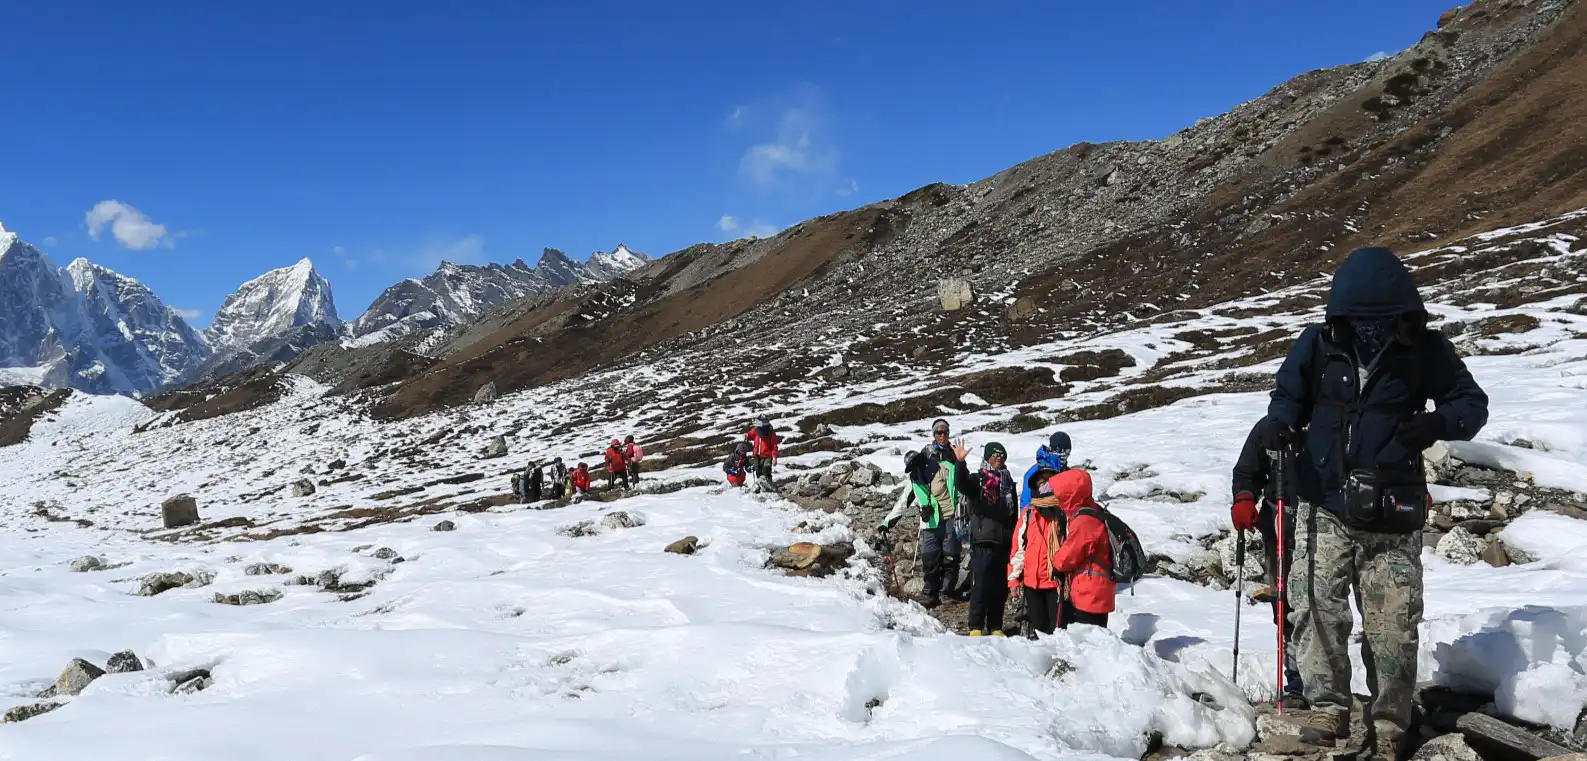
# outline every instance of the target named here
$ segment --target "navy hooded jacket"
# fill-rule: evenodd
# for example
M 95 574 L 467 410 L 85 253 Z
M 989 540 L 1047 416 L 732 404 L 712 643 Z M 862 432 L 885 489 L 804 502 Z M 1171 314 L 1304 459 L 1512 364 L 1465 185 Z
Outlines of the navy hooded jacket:
M 1036 461 L 1027 471 L 1022 482 L 1020 502 L 1021 509 L 1027 507 L 1034 496 L 1036 487 L 1031 484 L 1031 480 L 1040 470 L 1047 470 L 1056 473 L 1061 473 L 1068 469 L 1063 456 L 1056 452 L 1051 451 L 1046 445 L 1041 445 L 1036 454 Z
M 1410 450 L 1396 439 L 1400 425 L 1432 401 L 1444 425 L 1441 440 L 1469 440 L 1486 424 L 1488 400 L 1446 337 L 1425 327 L 1425 309 L 1408 268 L 1388 249 L 1366 248 L 1353 252 L 1335 274 L 1326 310 L 1327 324 L 1306 328 L 1280 368 L 1267 415 L 1273 422 L 1296 427 L 1310 424 L 1296 467 L 1298 497 L 1338 513 L 1342 508 L 1342 474 L 1357 469 L 1381 469 L 1420 473 L 1420 452 Z M 1349 342 L 1351 319 L 1404 318 L 1397 334 L 1364 373 Z

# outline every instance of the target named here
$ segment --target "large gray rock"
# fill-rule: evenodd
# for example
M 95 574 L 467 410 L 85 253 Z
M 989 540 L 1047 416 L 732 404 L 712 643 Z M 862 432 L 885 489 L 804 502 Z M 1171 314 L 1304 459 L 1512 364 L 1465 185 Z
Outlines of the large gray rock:
M 0 724 L 17 723 L 59 709 L 64 704 L 57 702 L 42 702 L 33 704 L 15 707 L 8 710 L 0 717 Z
M 53 684 L 38 696 L 43 698 L 78 695 L 93 681 L 105 674 L 104 670 L 80 658 L 74 658 L 61 673 Z
M 164 527 L 168 529 L 177 528 L 198 523 L 199 519 L 198 506 L 195 498 L 190 495 L 182 494 L 166 499 L 162 504 L 162 517 Z
M 1435 549 L 1435 554 L 1448 562 L 1463 565 L 1471 565 L 1482 561 L 1483 555 L 1487 548 L 1486 540 L 1461 527 L 1457 526 L 1442 538 Z
M 477 404 L 487 404 L 495 401 L 498 397 L 497 389 L 494 382 L 489 382 L 478 389 L 472 400 Z
M 945 279 L 938 282 L 938 293 L 939 303 L 944 311 L 957 311 L 970 305 L 974 300 L 973 289 L 969 281 L 961 279 Z
M 301 479 L 293 483 L 292 490 L 293 497 L 303 497 L 310 496 L 316 493 L 316 487 L 313 481 L 306 479 Z
M 199 668 L 174 673 L 167 676 L 173 685 L 172 694 L 193 694 L 212 686 L 213 682 L 210 670 Z
M 880 470 L 868 465 L 864 465 L 851 472 L 849 479 L 849 484 L 859 487 L 866 487 L 871 486 L 877 483 Z
M 243 606 L 267 604 L 281 599 L 283 595 L 281 591 L 276 589 L 263 589 L 261 590 L 248 590 L 235 594 L 216 593 L 213 598 L 215 603 L 237 606 Z
M 624 529 L 637 527 L 645 524 L 645 519 L 641 514 L 618 510 L 601 517 L 601 524 L 610 529 Z
M 132 650 L 126 650 L 115 653 L 107 660 L 106 669 L 107 673 L 130 673 L 144 670 L 144 665 Z
M 71 561 L 69 565 L 69 570 L 73 572 L 89 572 L 103 570 L 106 566 L 104 559 L 94 556 L 82 556 Z
M 455 523 L 450 520 L 442 520 L 432 527 L 432 531 L 441 532 L 455 531 L 456 527 Z
M 1243 570 L 1243 577 L 1247 580 L 1258 580 L 1263 578 L 1264 574 L 1263 556 L 1259 536 L 1254 532 L 1249 532 L 1246 538 L 1246 548 L 1243 569 L 1239 569 L 1237 561 L 1237 534 L 1231 533 L 1213 544 L 1212 551 L 1217 557 L 1224 575 L 1232 581 L 1241 578 L 1235 571 Z
M 158 572 L 147 575 L 141 579 L 140 588 L 136 595 L 141 596 L 154 596 L 169 590 L 179 588 L 194 588 L 204 586 L 213 581 L 213 575 L 207 572 L 201 572 L 194 574 L 179 572 Z
M 508 449 L 505 437 L 499 435 L 492 438 L 487 447 L 483 455 L 483 459 L 491 459 L 503 457 L 508 454 Z
M 245 575 L 254 576 L 288 574 L 293 572 L 292 568 L 273 563 L 261 563 L 249 564 L 244 570 Z

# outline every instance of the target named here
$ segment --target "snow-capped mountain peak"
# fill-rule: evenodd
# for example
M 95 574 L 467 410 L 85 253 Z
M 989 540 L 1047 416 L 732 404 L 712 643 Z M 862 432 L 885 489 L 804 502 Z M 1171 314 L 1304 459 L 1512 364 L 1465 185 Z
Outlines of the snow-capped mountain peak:
M 594 252 L 584 266 L 590 273 L 599 275 L 599 279 L 606 280 L 618 278 L 642 268 L 650 263 L 650 259 L 643 254 L 631 250 L 624 244 L 620 244 L 611 252 Z
M 3 257 L 9 250 L 14 245 L 20 240 L 16 233 L 8 231 L 1 222 L 0 224 L 0 257 Z
M 210 343 L 218 350 L 240 350 L 261 341 L 277 338 L 301 327 L 321 324 L 334 328 L 340 326 L 329 282 L 319 275 L 309 258 L 303 258 L 293 265 L 268 272 L 245 283 L 225 300 L 207 333 Z

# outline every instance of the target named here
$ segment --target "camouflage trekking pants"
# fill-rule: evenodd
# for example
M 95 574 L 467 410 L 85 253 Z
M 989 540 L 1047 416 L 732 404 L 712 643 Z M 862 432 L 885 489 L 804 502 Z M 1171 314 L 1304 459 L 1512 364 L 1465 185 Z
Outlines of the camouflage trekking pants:
M 1403 729 L 1409 726 L 1417 678 L 1418 628 L 1423 614 L 1422 534 L 1383 534 L 1346 528 L 1333 514 L 1302 501 L 1297 512 L 1294 555 L 1289 574 L 1287 596 L 1295 608 L 1288 617 L 1294 626 L 1300 669 L 1305 679 L 1305 696 L 1316 709 L 1348 710 L 1351 703 L 1351 665 L 1348 649 L 1353 622 L 1350 606 L 1352 594 L 1363 621 L 1362 658 L 1372 699 L 1369 710 L 1373 719 L 1390 721 Z

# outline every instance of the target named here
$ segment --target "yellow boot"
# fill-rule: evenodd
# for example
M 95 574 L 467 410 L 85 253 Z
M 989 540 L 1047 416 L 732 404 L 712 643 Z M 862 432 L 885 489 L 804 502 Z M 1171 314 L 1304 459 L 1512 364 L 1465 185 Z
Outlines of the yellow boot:
M 977 629 L 973 629 L 968 631 L 967 635 L 973 637 L 978 637 L 983 636 L 984 633 L 983 630 Z

